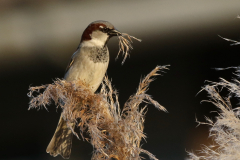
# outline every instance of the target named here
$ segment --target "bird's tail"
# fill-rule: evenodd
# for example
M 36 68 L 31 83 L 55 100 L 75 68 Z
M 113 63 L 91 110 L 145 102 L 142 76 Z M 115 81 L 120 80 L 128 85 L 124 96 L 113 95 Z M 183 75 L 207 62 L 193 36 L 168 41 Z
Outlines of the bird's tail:
M 71 130 L 72 129 L 69 129 L 66 122 L 63 118 L 62 116 L 61 116 L 57 127 L 55 132 L 46 150 L 46 152 L 55 157 L 59 154 L 65 159 L 67 159 L 70 157 L 72 144 L 72 138 L 73 134 Z M 74 130 L 74 123 L 71 123 L 72 126 L 71 126 Z

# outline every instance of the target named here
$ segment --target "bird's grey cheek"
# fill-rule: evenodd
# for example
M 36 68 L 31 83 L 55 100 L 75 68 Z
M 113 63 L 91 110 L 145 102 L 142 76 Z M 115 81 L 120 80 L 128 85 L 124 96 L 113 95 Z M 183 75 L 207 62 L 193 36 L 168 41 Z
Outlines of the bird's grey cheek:
M 97 38 L 99 36 L 98 33 L 99 32 L 94 31 L 94 33 L 93 31 L 91 35 L 90 33 L 90 36 L 93 40 L 93 38 Z

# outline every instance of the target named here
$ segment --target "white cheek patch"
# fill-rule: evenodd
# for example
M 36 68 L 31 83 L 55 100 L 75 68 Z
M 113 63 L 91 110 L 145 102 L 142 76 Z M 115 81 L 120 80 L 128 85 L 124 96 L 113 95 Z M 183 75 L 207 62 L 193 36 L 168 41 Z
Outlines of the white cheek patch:
M 90 40 L 84 41 L 83 41 L 81 45 L 84 46 L 92 47 L 93 46 L 103 47 L 104 46 L 106 42 L 109 37 L 107 34 L 100 31 L 95 31 L 90 34 L 88 35 L 92 38 Z
M 103 26 L 99 26 L 99 28 L 105 28 Z

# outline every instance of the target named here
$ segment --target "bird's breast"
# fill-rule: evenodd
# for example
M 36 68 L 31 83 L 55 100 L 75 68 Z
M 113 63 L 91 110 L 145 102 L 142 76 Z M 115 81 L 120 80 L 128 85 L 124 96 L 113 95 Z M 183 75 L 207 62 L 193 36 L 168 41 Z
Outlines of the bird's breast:
M 95 49 L 89 50 L 83 50 L 85 49 L 81 50 L 79 54 L 75 56 L 73 64 L 65 75 L 65 79 L 68 81 L 81 80 L 88 84 L 92 90 L 94 92 L 95 92 L 101 83 L 106 72 L 108 66 L 109 60 L 109 54 L 107 49 L 105 50 L 99 50 Z

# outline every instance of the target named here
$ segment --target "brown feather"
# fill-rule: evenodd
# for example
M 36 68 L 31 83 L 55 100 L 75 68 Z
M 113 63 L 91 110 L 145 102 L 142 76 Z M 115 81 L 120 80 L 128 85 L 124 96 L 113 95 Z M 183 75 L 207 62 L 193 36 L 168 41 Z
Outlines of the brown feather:
M 69 62 L 67 68 L 66 68 L 65 72 L 66 74 L 74 62 L 74 57 L 72 57 Z
M 99 26 L 107 27 L 106 26 L 106 25 L 102 23 L 92 23 L 94 24 L 90 24 L 84 31 L 82 35 L 81 43 L 82 41 L 91 40 L 91 36 L 89 35 L 91 35 L 93 31 L 98 30 L 99 30 Z

